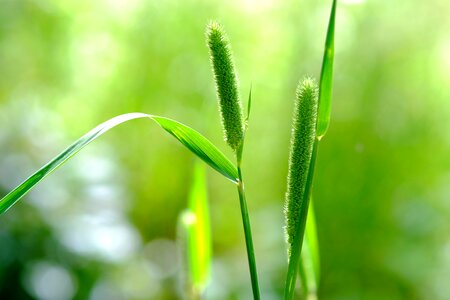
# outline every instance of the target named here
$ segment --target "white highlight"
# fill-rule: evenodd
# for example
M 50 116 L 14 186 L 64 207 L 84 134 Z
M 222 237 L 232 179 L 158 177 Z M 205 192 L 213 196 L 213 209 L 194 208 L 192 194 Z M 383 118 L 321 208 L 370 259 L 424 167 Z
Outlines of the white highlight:
M 69 271 L 61 266 L 47 262 L 40 262 L 31 266 L 27 274 L 26 273 L 25 285 L 28 291 L 38 299 L 47 300 L 59 300 L 72 299 L 76 291 L 76 285 Z
M 77 216 L 72 219 L 67 221 L 61 229 L 61 239 L 64 245 L 73 251 L 83 255 L 92 256 L 105 261 L 114 262 L 120 262 L 134 255 L 140 245 L 140 237 L 134 228 L 122 220 L 110 220 L 108 215 L 103 216 L 101 215 L 95 217 L 83 215 L 85 216 Z

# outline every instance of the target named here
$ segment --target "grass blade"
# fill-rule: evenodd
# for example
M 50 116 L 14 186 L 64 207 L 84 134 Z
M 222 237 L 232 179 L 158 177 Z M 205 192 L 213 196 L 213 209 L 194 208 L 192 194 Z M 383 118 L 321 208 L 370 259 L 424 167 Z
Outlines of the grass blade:
M 245 126 L 247 129 L 248 125 L 248 121 L 250 116 L 252 100 L 252 86 L 251 84 L 250 88 L 248 100 L 247 105 L 247 114 L 245 120 Z
M 320 279 L 320 260 L 319 245 L 317 235 L 316 223 L 313 199 L 311 197 L 310 202 L 310 206 L 306 226 L 306 242 L 307 242 L 310 255 L 310 263 L 312 266 L 313 281 L 314 279 L 316 290 L 319 285 Z
M 326 39 L 319 86 L 319 106 L 318 111 L 317 132 L 317 136 L 319 140 L 324 136 L 329 126 L 331 109 L 332 87 L 333 64 L 334 58 L 334 42 L 335 20 L 337 0 L 333 0 L 329 21 Z
M 312 198 L 310 200 L 310 206 L 306 223 L 305 238 L 301 255 L 300 267 L 299 271 L 303 290 L 308 300 L 317 299 L 317 291 L 320 279 L 320 271 L 319 252 L 316 228 L 316 224 Z
M 235 183 L 237 183 L 238 174 L 237 169 L 225 156 L 223 153 L 208 140 L 199 133 L 191 128 L 181 123 L 167 118 L 156 116 L 150 116 L 155 121 L 164 129 L 171 134 L 190 150 L 217 171 Z
M 238 174 L 237 169 L 213 144 L 199 133 L 189 127 L 171 119 L 140 113 L 130 113 L 115 117 L 99 125 L 87 133 L 50 161 L 13 190 L 0 200 L 0 214 L 6 211 L 12 206 L 42 180 L 69 159 L 94 140 L 109 130 L 120 124 L 134 119 L 145 118 L 149 118 L 155 121 L 165 130 L 171 134 L 196 155 L 220 173 L 235 183 L 237 183 Z
M 211 255 L 212 249 L 211 244 L 210 221 L 207 192 L 206 178 L 204 165 L 196 163 L 194 171 L 194 178 L 192 184 L 189 198 L 188 209 L 182 213 L 180 224 L 184 233 L 184 250 L 187 252 L 183 255 L 186 259 L 187 266 L 186 279 L 187 294 L 190 296 L 189 299 L 200 299 L 210 279 L 211 259 Z

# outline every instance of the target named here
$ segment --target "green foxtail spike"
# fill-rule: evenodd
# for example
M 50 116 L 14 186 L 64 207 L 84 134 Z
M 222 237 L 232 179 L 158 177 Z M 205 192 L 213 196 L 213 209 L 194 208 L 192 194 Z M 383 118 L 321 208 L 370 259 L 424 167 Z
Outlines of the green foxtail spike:
M 215 22 L 211 22 L 207 28 L 206 35 L 212 64 L 219 102 L 220 111 L 225 135 L 225 139 L 231 148 L 236 151 L 242 142 L 244 133 L 243 111 L 238 90 L 238 79 L 232 55 L 231 47 L 228 39 L 221 25 Z
M 304 195 L 313 148 L 314 141 L 316 136 L 316 125 L 317 117 L 318 95 L 317 86 L 314 80 L 306 78 L 299 85 L 297 89 L 297 96 L 294 111 L 289 162 L 288 183 L 287 188 L 285 208 L 287 241 L 290 249 L 296 238 L 296 229 L 299 222 L 300 212 L 303 204 L 302 201 Z

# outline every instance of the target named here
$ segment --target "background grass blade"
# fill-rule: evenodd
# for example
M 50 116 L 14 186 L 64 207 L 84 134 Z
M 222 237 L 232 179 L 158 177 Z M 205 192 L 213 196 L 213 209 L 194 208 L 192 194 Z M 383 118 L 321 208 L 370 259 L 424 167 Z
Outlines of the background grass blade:
M 306 224 L 305 237 L 304 243 L 301 255 L 300 269 L 299 271 L 302 284 L 302 288 L 306 295 L 308 300 L 317 299 L 317 291 L 320 280 L 320 260 L 315 217 L 313 203 L 313 199 L 311 198 Z
M 189 197 L 188 208 L 181 216 L 180 223 L 183 238 L 182 243 L 184 252 L 181 256 L 185 258 L 186 275 L 185 282 L 186 293 L 189 299 L 200 299 L 210 279 L 211 259 L 212 246 L 211 245 L 210 220 L 209 213 L 205 167 L 198 162 L 195 166 L 194 171 L 194 176 Z
M 6 211 L 28 192 L 37 184 L 47 176 L 91 142 L 100 136 L 104 133 L 118 125 L 131 120 L 141 118 L 149 118 L 155 121 L 165 130 L 171 134 L 176 138 L 184 145 L 200 158 L 216 170 L 232 181 L 236 183 L 238 175 L 236 167 L 208 140 L 199 133 L 191 128 L 176 121 L 166 118 L 140 113 L 130 113 L 115 117 L 99 125 L 87 133 L 54 158 L 13 190 L 0 200 L 0 214 Z
M 331 109 L 332 87 L 333 64 L 334 58 L 334 41 L 335 23 L 336 7 L 337 1 L 333 0 L 329 21 L 326 39 L 319 86 L 319 105 L 318 112 L 317 135 L 319 141 L 324 136 L 329 126 Z
M 310 258 L 312 266 L 312 270 L 314 274 L 314 279 L 316 287 L 318 287 L 320 282 L 320 258 L 319 245 L 317 235 L 316 223 L 313 199 L 311 197 L 306 227 L 306 241 L 308 244 L 310 254 Z

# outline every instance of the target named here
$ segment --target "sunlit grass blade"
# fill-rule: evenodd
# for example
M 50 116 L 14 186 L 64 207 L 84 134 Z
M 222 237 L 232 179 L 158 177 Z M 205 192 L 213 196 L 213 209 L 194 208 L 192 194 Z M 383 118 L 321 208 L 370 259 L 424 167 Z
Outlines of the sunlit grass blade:
M 150 117 L 157 122 L 161 127 L 171 134 L 200 158 L 217 171 L 235 183 L 237 183 L 238 174 L 237 169 L 225 155 L 207 139 L 193 129 L 181 123 L 167 118 L 155 116 Z
M 299 266 L 299 275 L 301 282 L 301 289 L 305 300 L 313 300 L 317 299 L 317 283 L 314 276 L 314 272 L 312 264 L 309 243 L 307 235 L 305 235 L 305 239 L 302 247 L 301 260 Z
M 302 299 L 306 298 L 309 292 L 308 285 L 308 275 L 306 272 L 305 261 L 304 263 L 303 255 L 304 249 L 303 249 L 301 259 L 299 265 L 299 275 L 301 291 L 302 291 L 303 295 Z M 305 240 L 303 248 L 306 248 L 305 247 L 307 243 Z
M 318 239 L 317 235 L 316 220 L 314 206 L 314 202 L 312 198 L 310 200 L 310 204 L 307 221 L 306 226 L 306 239 L 305 239 L 308 244 L 308 246 L 312 268 L 313 276 L 315 283 L 316 288 L 318 288 L 320 281 L 320 256 Z
M 318 113 L 317 136 L 319 140 L 324 136 L 329 126 L 331 109 L 333 71 L 334 53 L 334 42 L 335 20 L 337 0 L 333 0 L 329 21 L 326 39 L 319 86 L 319 106 Z
M 0 200 L 0 214 L 7 210 L 34 187 L 38 183 L 91 142 L 109 130 L 120 124 L 134 119 L 143 118 L 149 118 L 155 121 L 165 130 L 171 134 L 196 155 L 220 173 L 235 183 L 237 183 L 238 174 L 237 169 L 212 143 L 196 131 L 174 120 L 142 113 L 130 113 L 115 117 L 99 125 L 87 133 L 50 161 L 13 190 Z
M 211 257 L 212 248 L 211 243 L 210 222 L 206 181 L 204 165 L 197 163 L 194 170 L 194 175 L 189 198 L 188 209 L 181 215 L 180 225 L 183 229 L 184 233 L 183 249 L 186 253 L 182 256 L 186 258 L 186 281 L 185 285 L 189 299 L 200 299 L 210 279 Z
M 302 249 L 300 266 L 299 272 L 302 285 L 302 289 L 308 300 L 317 299 L 317 291 L 320 279 L 320 269 L 319 252 L 316 228 L 315 216 L 312 199 L 311 197 L 306 225 L 305 238 Z

